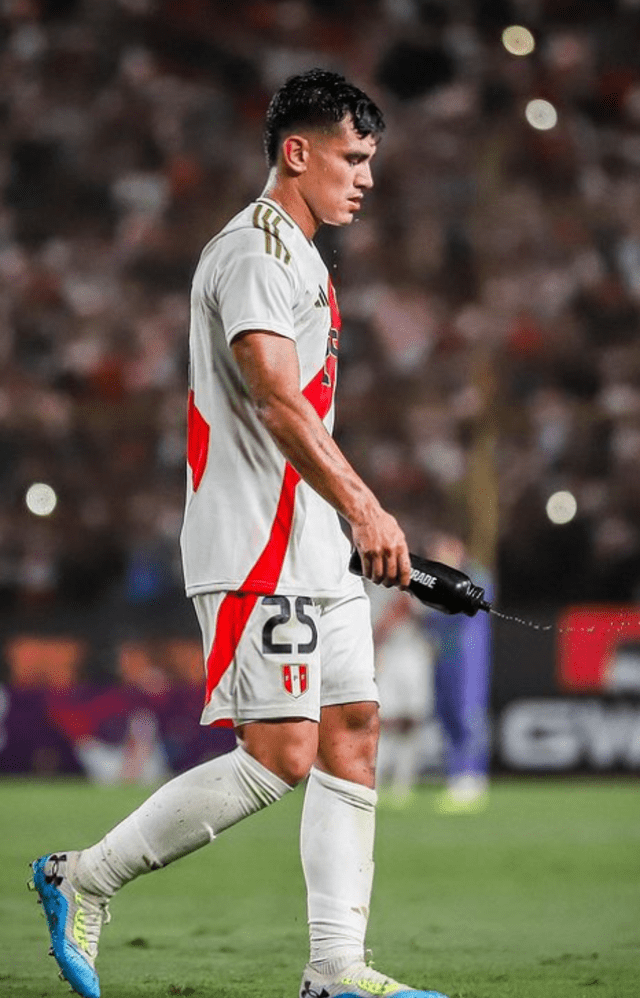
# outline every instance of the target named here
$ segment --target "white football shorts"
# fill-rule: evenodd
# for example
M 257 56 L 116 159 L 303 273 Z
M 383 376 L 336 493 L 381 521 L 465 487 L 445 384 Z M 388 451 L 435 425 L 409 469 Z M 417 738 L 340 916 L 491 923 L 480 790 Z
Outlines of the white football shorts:
M 239 725 L 267 719 L 302 718 L 319 721 L 321 706 L 367 701 L 379 702 L 375 675 L 369 598 L 364 591 L 341 598 L 324 598 L 280 594 L 268 596 L 236 592 L 218 592 L 195 595 L 193 599 L 202 634 L 205 659 L 206 694 L 201 723 Z
M 433 713 L 433 676 L 434 668 L 432 647 L 416 622 L 404 620 L 397 623 L 387 637 L 377 643 L 376 656 L 376 674 L 380 698 L 380 713 L 383 721 L 410 719 L 418 722 L 424 720 Z

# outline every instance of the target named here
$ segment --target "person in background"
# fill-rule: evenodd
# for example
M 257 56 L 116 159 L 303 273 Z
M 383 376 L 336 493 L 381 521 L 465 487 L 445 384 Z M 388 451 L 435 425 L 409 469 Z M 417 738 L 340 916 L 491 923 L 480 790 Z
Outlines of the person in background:
M 385 591 L 368 587 L 371 593 L 374 616 L 374 634 L 376 653 L 376 677 L 380 698 L 381 729 L 377 765 L 378 790 L 382 800 L 391 806 L 401 808 L 410 804 L 420 775 L 421 753 L 425 723 L 433 714 L 433 649 L 422 624 L 423 607 L 408 593 L 395 590 Z
M 423 618 L 425 631 L 434 649 L 435 713 L 443 729 L 445 789 L 435 804 L 438 812 L 452 814 L 473 812 L 485 807 L 488 798 L 490 741 L 488 709 L 490 692 L 491 650 L 491 624 L 487 614 L 479 613 L 472 617 L 461 614 L 450 616 L 430 610 Z M 465 542 L 457 532 L 443 531 L 433 535 L 427 547 L 427 556 L 465 572 L 484 588 L 488 600 L 492 600 L 492 586 L 488 571 L 470 559 Z

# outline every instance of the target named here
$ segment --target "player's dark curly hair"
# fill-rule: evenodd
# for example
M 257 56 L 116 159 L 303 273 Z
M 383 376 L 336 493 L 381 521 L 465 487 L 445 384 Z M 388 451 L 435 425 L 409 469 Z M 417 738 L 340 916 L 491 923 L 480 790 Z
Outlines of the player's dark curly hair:
M 273 96 L 267 111 L 264 130 L 264 148 L 269 168 L 276 164 L 281 140 L 285 132 L 299 127 L 332 128 L 350 114 L 355 130 L 361 138 L 370 135 L 377 139 L 384 131 L 385 125 L 381 111 L 363 91 L 351 84 L 342 76 L 331 71 L 315 68 L 304 73 L 290 77 Z

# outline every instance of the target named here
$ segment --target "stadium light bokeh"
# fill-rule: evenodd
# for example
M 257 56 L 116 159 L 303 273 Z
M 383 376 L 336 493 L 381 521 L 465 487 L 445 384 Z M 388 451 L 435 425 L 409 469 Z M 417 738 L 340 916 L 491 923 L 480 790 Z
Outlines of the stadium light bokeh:
M 48 483 L 36 482 L 29 487 L 25 495 L 25 503 L 29 511 L 34 515 L 41 517 L 45 517 L 51 515 L 54 511 L 57 505 L 57 496 L 55 491 Z
M 532 100 L 527 103 L 525 111 L 525 115 L 529 125 L 537 130 L 550 130 L 557 124 L 558 116 L 556 109 L 549 101 L 538 98 Z
M 504 47 L 510 54 L 518 56 L 526 56 L 532 54 L 535 49 L 535 40 L 533 35 L 529 29 L 520 25 L 510 25 L 502 32 L 502 42 Z
M 573 494 L 565 489 L 552 494 L 549 498 L 546 505 L 546 512 L 548 517 L 551 522 L 557 525 L 563 525 L 572 521 L 577 512 L 577 502 Z

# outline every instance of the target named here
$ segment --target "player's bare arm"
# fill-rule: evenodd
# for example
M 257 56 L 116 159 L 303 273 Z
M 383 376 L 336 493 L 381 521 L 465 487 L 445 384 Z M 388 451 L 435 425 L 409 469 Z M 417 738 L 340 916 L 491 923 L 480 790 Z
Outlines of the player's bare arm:
M 307 483 L 338 511 L 351 526 L 354 542 L 362 558 L 365 576 L 384 585 L 408 585 L 410 580 L 409 554 L 404 534 L 395 518 L 383 509 L 375 496 L 349 463 L 300 389 L 300 373 L 295 343 L 287 338 L 269 332 L 256 330 L 243 333 L 233 341 L 232 350 L 260 419 L 283 454 Z

